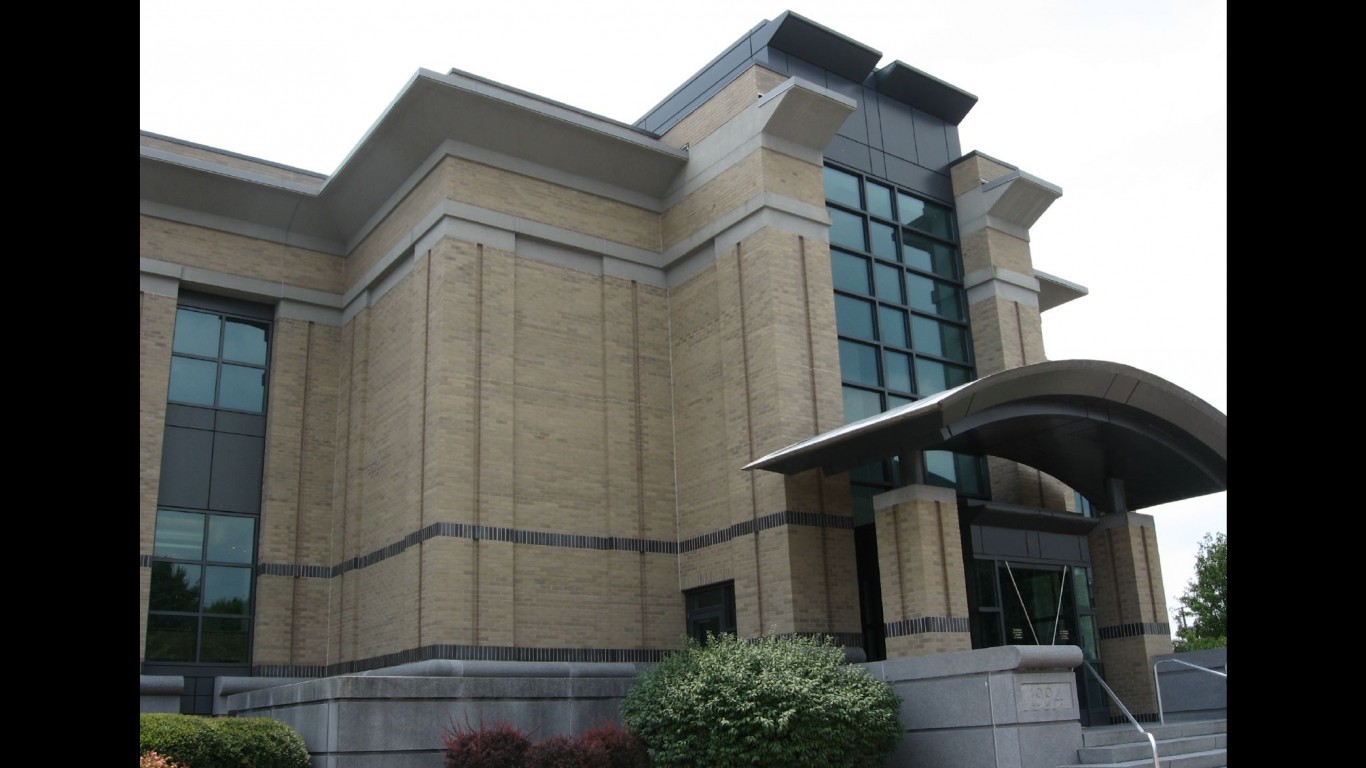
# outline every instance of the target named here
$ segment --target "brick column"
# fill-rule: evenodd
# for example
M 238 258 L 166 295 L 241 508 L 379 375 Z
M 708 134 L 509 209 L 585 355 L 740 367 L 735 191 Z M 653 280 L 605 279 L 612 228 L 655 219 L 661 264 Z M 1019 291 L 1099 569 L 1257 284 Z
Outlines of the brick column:
M 971 650 L 968 604 L 955 490 L 934 486 L 910 484 L 874 497 L 879 566 L 886 633 L 886 650 L 889 659 Z
M 1104 515 L 1089 537 L 1094 567 L 1093 595 L 1096 602 L 1099 644 L 1106 682 L 1135 716 L 1158 712 L 1150 662 L 1153 656 L 1173 652 L 1153 516 L 1134 513 Z M 1112 714 L 1121 714 L 1112 704 Z
M 1041 320 L 1041 286 L 1033 267 L 1028 230 L 1062 191 L 1010 165 L 975 152 L 959 160 L 950 171 L 959 219 L 965 288 L 972 333 L 976 373 L 980 377 L 1018 367 L 1046 361 Z M 998 458 L 987 459 L 993 500 L 1057 510 L 1075 511 L 1072 494 L 1061 482 L 1033 468 Z

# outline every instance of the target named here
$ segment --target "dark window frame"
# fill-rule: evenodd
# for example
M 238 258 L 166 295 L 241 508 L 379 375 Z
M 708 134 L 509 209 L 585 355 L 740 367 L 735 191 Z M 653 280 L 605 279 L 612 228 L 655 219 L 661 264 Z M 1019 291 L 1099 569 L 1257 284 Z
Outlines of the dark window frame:
M 736 619 L 734 580 L 727 580 L 683 591 L 685 612 L 685 624 L 687 636 L 704 644 L 709 630 L 706 625 L 714 620 L 717 626 L 715 634 L 737 634 Z M 719 598 L 715 604 L 698 605 L 704 599 L 713 596 Z

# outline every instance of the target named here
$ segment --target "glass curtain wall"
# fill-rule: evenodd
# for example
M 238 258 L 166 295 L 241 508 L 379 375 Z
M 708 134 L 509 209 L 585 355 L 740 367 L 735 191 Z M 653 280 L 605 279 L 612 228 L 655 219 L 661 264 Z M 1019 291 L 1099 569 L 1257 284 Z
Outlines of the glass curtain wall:
M 955 216 L 951 208 L 918 197 L 910 191 L 853 170 L 829 164 L 824 168 L 827 208 L 831 219 L 830 240 L 845 423 L 863 419 L 972 380 L 975 376 Z M 905 482 L 899 457 L 862 466 L 850 472 L 865 652 L 871 661 L 886 658 L 872 498 Z M 920 456 L 922 482 L 955 488 L 961 496 L 985 497 L 989 491 L 981 457 L 929 450 Z

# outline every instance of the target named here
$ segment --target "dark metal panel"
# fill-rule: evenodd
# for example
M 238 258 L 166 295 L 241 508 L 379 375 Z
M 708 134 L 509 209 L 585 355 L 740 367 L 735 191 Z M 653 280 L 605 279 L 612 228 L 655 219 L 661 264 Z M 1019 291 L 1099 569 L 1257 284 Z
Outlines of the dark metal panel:
M 897 60 L 881 69 L 871 77 L 879 91 L 903 103 L 913 105 L 955 125 L 959 124 L 977 101 L 976 96 Z
M 751 58 L 751 48 L 747 37 L 715 60 L 639 121 L 637 125 L 657 134 L 662 134 L 689 114 L 704 101 L 731 81 L 747 66 Z
M 915 142 L 915 128 L 911 108 L 894 100 L 878 95 L 880 127 L 882 138 L 882 148 L 890 154 L 914 163 L 918 157 Z
M 854 112 L 849 115 L 837 133 L 850 139 L 862 143 L 868 143 L 868 125 L 867 109 L 871 104 L 864 99 L 864 87 L 833 74 L 827 77 L 828 82 L 827 86 L 830 90 L 853 99 L 858 106 Z
M 789 70 L 787 74 L 812 83 L 821 87 L 827 87 L 827 71 L 814 64 L 792 55 L 789 59 Z
M 886 178 L 895 183 L 906 187 L 918 194 L 939 200 L 949 205 L 953 204 L 951 183 L 947 176 L 941 175 L 892 155 L 886 157 L 887 174 Z
M 871 172 L 871 161 L 868 146 L 840 136 L 836 135 L 825 150 L 825 156 L 829 159 L 849 166 L 865 172 Z
M 983 554 L 1019 557 L 1028 557 L 1028 550 L 1027 531 L 986 526 L 979 526 L 981 533 L 981 549 L 975 554 Z
M 266 420 L 264 415 L 240 413 L 227 411 L 221 411 L 217 413 L 216 426 L 217 431 L 245 435 L 264 436 Z
M 174 404 L 167 404 L 165 425 L 197 429 L 212 430 L 214 426 L 214 409 Z
M 164 433 L 158 503 L 162 505 L 200 509 L 206 509 L 209 505 L 211 465 L 213 450 L 213 433 L 204 430 L 167 426 Z
M 947 139 L 944 129 L 944 121 L 926 112 L 912 108 L 914 122 L 915 140 L 918 153 L 917 161 L 920 165 L 947 174 L 950 157 Z
M 950 163 L 954 162 L 963 156 L 960 141 L 958 127 L 946 124 L 945 130 L 946 136 L 946 143 L 948 150 L 948 154 L 951 159 Z
M 264 439 L 260 437 L 218 433 L 214 435 L 212 470 L 209 502 L 212 509 L 224 511 L 259 513 L 262 482 Z
M 753 58 L 753 63 L 763 65 L 777 73 L 785 76 L 789 74 L 788 56 L 784 52 L 765 46 L 757 50 Z
M 178 295 L 179 306 L 204 309 L 264 320 L 274 320 L 275 306 L 257 302 L 188 290 L 181 290 Z
M 1074 561 L 1083 559 L 1080 543 L 1084 540 L 1079 537 L 1062 534 L 1045 532 L 1038 532 L 1041 558 Z
M 809 61 L 822 68 L 836 73 L 851 80 L 861 82 L 871 74 L 882 54 L 876 50 L 790 11 L 786 11 L 780 15 L 759 34 L 771 35 L 767 44 Z
M 867 141 L 870 147 L 879 150 L 884 148 L 883 142 L 879 101 L 877 93 L 872 89 L 860 86 L 860 97 L 861 111 L 865 118 Z
M 886 179 L 886 154 L 880 150 L 870 149 L 870 153 L 872 165 L 871 173 L 880 178 Z

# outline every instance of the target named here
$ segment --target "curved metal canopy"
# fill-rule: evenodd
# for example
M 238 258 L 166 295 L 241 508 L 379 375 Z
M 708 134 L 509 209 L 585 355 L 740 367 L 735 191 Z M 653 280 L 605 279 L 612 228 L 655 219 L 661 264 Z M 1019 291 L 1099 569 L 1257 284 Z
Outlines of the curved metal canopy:
M 1130 366 L 1097 360 L 1060 360 L 1019 367 L 994 374 L 783 448 L 743 467 L 792 474 L 818 467 L 830 475 L 877 460 L 928 449 L 995 456 L 1028 465 L 1055 477 L 1103 508 L 1113 479 L 1121 482 L 1126 506 L 1132 510 L 1227 490 L 1227 416 L 1187 391 L 1163 379 Z

